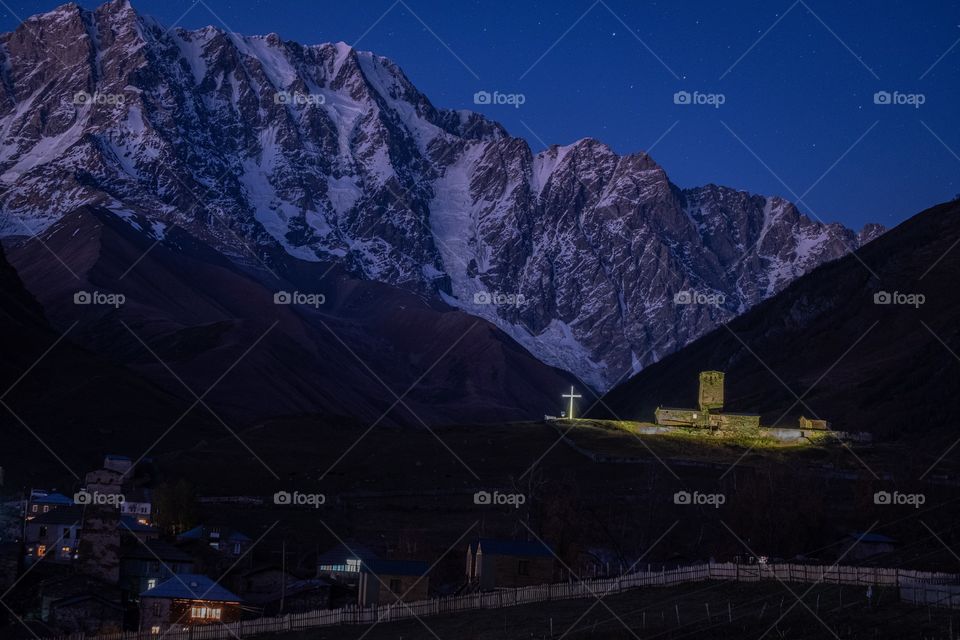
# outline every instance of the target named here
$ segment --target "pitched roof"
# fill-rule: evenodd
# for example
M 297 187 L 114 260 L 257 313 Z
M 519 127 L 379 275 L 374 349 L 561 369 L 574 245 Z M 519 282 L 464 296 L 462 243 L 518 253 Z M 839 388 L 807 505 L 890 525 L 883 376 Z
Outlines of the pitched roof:
M 74 505 L 74 500 L 58 492 L 51 492 L 47 493 L 37 492 L 30 496 L 30 504 L 45 504 L 68 505 Z
M 366 573 L 370 573 L 381 575 L 422 576 L 427 574 L 429 570 L 429 566 L 427 562 L 414 560 L 370 560 L 363 562 L 362 571 Z
M 482 538 L 470 544 L 471 552 L 476 553 L 478 547 L 485 554 L 521 557 L 552 557 L 555 553 L 546 545 L 538 541 L 527 541 L 496 539 L 486 539 Z
M 241 598 L 220 585 L 207 576 L 199 574 L 179 574 L 168 579 L 154 587 L 141 593 L 141 597 L 213 601 L 224 602 L 241 602 Z

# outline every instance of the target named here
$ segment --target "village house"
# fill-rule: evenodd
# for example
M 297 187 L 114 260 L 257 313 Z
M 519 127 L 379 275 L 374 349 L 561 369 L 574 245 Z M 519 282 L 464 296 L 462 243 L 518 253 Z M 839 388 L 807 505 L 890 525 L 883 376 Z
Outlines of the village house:
M 145 542 L 129 539 L 121 546 L 120 567 L 120 586 L 130 598 L 136 599 L 140 593 L 150 590 L 177 574 L 189 575 L 194 573 L 194 562 L 191 556 L 168 543 L 158 540 L 152 540 Z
M 413 602 L 427 599 L 429 591 L 428 563 L 422 561 L 408 560 L 371 560 L 363 563 L 360 570 L 358 589 L 358 606 L 369 606 L 375 604 L 389 604 L 400 601 L 405 602 Z
M 555 567 L 555 557 L 552 550 L 541 542 L 491 539 L 480 539 L 467 546 L 466 573 L 467 581 L 481 590 L 518 587 L 548 583 L 554 581 Z
M 197 574 L 184 574 L 171 577 L 154 588 L 140 593 L 140 630 L 156 635 L 165 633 L 171 629 L 186 629 L 193 626 L 234 622 L 241 618 L 241 598 L 206 576 Z
M 29 520 L 39 515 L 60 507 L 74 505 L 73 499 L 55 491 L 35 490 L 31 490 L 30 496 L 27 501 L 25 512 L 25 519 Z
M 134 517 L 141 524 L 146 525 L 150 525 L 152 521 L 152 499 L 150 489 L 142 488 L 133 488 L 124 490 L 124 500 L 120 507 L 122 515 Z
M 106 598 L 96 593 L 82 593 L 53 601 L 49 604 L 47 621 L 49 626 L 61 634 L 75 634 L 80 633 L 94 635 L 122 632 L 124 617 L 124 608 L 120 603 Z
M 111 633 L 123 630 L 124 612 L 119 588 L 98 578 L 81 574 L 69 574 L 46 579 L 39 583 L 36 588 L 36 601 L 34 615 L 47 624 L 49 628 L 59 634 L 85 633 L 90 634 Z
M 124 538 L 134 538 L 144 542 L 160 538 L 160 530 L 155 526 L 141 523 L 132 516 L 126 515 L 121 515 L 120 520 L 120 532 Z
M 45 557 L 48 562 L 61 563 L 70 563 L 75 559 L 83 520 L 83 508 L 71 504 L 71 506 L 61 506 L 39 514 L 24 523 L 25 562 L 31 564 Z
M 340 544 L 319 555 L 317 564 L 318 568 L 317 573 L 317 578 L 324 578 L 350 585 L 355 585 L 359 583 L 361 565 L 366 562 L 377 560 L 379 556 L 365 545 L 349 543 L 347 544 Z

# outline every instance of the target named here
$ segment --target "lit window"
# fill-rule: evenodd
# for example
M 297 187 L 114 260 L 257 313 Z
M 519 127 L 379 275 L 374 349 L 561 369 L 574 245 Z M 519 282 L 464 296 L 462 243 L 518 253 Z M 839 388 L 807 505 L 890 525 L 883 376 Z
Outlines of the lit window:
M 42 557 L 45 556 L 46 552 L 46 545 L 38 545 L 37 549 L 37 553 L 38 557 Z
M 359 571 L 360 561 L 359 559 L 347 559 L 346 563 L 348 571 L 354 572 Z
M 36 513 L 38 511 L 38 507 L 35 503 L 33 506 L 32 504 L 32 512 Z
M 191 616 L 193 619 L 212 620 L 221 620 L 222 609 L 218 608 L 203 606 L 193 606 L 191 609 Z
M 49 511 L 49 507 L 48 505 L 44 505 L 43 510 L 44 514 L 45 513 Z
M 156 635 L 160 634 L 161 629 L 159 625 L 155 625 L 151 627 L 151 634 Z
M 147 590 L 154 589 L 157 585 L 157 579 L 148 579 L 147 582 Z

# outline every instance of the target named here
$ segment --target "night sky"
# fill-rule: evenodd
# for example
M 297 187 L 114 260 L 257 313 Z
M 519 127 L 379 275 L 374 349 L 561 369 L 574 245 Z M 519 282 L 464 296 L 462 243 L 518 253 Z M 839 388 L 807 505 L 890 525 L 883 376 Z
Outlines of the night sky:
M 823 0 L 633 2 L 626 0 L 528 2 L 524 1 L 372 0 L 367 2 L 286 0 L 133 0 L 138 11 L 166 23 L 195 28 L 211 24 L 246 34 L 278 33 L 284 38 L 310 44 L 341 40 L 394 59 L 437 107 L 476 109 L 503 123 L 512 134 L 525 137 L 535 150 L 594 136 L 623 154 L 647 149 L 680 187 L 714 183 L 800 201 L 801 210 L 825 221 L 839 221 L 857 228 L 870 220 L 892 225 L 930 205 L 955 197 L 960 185 L 960 2 L 827 2 Z M 0 0 L 1 30 L 12 30 L 22 18 L 55 7 L 55 0 Z M 523 94 L 523 105 L 473 105 L 476 91 Z M 683 90 L 707 104 L 675 104 L 674 94 Z M 877 91 L 885 91 L 904 104 L 874 104 Z

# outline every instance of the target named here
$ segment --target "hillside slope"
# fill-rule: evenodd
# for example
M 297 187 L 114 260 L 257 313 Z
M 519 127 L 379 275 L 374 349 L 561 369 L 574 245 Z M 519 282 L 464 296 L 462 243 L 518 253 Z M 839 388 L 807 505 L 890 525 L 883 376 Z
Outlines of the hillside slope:
M 942 428 L 956 434 L 955 400 L 960 390 L 960 299 L 956 285 L 960 276 L 960 203 L 954 201 L 923 211 L 851 255 L 817 269 L 793 283 L 781 293 L 618 386 L 604 399 L 609 408 L 595 407 L 592 415 L 650 419 L 656 406 L 695 406 L 698 370 L 717 369 L 725 371 L 728 410 L 762 413 L 765 422 L 795 425 L 800 414 L 815 415 L 831 421 L 836 429 L 870 431 L 882 436 L 915 435 Z M 901 295 L 901 303 L 877 304 L 874 297 L 885 293 Z M 909 305 L 902 295 L 924 295 L 923 304 Z
M 137 217 L 122 218 L 103 208 L 86 206 L 63 217 L 36 240 L 10 250 L 10 259 L 57 327 L 64 329 L 78 322 L 71 335 L 80 344 L 132 369 L 189 402 L 194 399 L 177 377 L 199 395 L 211 388 L 207 401 L 243 426 L 265 417 L 310 414 L 347 416 L 366 423 L 421 425 L 465 421 L 508 421 L 538 417 L 574 379 L 543 364 L 488 322 L 394 286 L 352 278 L 323 264 L 299 261 L 281 253 L 275 257 L 273 274 L 241 267 L 179 227 L 166 228 L 151 238 L 135 228 L 151 229 L 147 220 Z M 125 303 L 116 308 L 108 305 L 75 305 L 73 296 L 77 290 L 125 295 Z M 277 292 L 322 296 L 322 304 L 274 304 Z M 48 252 L 58 254 L 78 277 L 76 281 Z
M 0 399 L 0 467 L 4 468 L 7 487 L 27 487 L 31 480 L 61 478 L 72 483 L 71 469 L 77 474 L 95 464 L 105 452 L 119 452 L 138 457 L 176 420 L 187 411 L 188 403 L 156 387 L 134 373 L 75 345 L 68 334 L 65 339 L 47 323 L 36 300 L 27 292 L 0 247 Z M 166 439 L 165 446 L 188 446 L 207 436 L 222 433 L 209 417 L 198 412 L 187 416 L 180 428 L 172 431 Z

